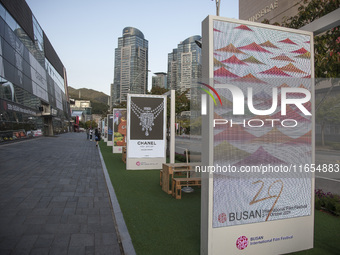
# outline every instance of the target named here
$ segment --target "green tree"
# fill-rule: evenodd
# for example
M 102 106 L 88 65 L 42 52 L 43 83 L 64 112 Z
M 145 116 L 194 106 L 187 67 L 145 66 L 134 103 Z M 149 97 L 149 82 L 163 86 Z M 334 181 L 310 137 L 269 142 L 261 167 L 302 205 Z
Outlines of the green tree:
M 168 89 L 157 86 L 153 86 L 150 92 L 150 94 L 157 95 L 162 95 L 170 90 Z
M 85 127 L 83 128 L 88 128 L 92 127 L 93 128 L 97 128 L 98 126 L 98 125 L 94 120 L 90 121 L 91 120 L 85 122 Z
M 108 105 L 103 103 L 95 102 L 92 101 L 91 103 L 92 109 L 92 114 L 105 114 L 105 116 L 108 112 L 109 107 Z
M 315 71 L 316 78 L 334 78 L 339 77 L 340 73 L 340 26 L 331 29 L 320 35 L 314 36 L 314 49 Z M 298 8 L 298 14 L 292 17 L 286 17 L 281 26 L 298 29 L 327 14 L 339 8 L 340 6 L 340 0 L 304 0 Z M 269 20 L 264 20 L 263 23 L 269 24 Z M 279 25 L 277 22 L 273 25 Z
M 334 96 L 330 97 L 329 97 L 321 102 L 318 103 L 319 106 L 317 111 L 316 112 L 316 123 L 319 123 L 321 127 L 321 136 L 322 146 L 326 145 L 325 144 L 324 133 L 324 129 L 326 124 L 340 124 L 340 96 L 332 97 Z

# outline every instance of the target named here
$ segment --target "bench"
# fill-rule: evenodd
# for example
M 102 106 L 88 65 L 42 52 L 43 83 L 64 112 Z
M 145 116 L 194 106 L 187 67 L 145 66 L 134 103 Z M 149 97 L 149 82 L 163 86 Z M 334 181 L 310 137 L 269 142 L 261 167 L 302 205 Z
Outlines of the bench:
M 160 170 L 160 186 L 162 186 L 163 176 L 163 170 Z
M 126 146 L 123 146 L 122 149 L 122 160 L 126 165 L 126 152 L 127 154 Z
M 201 186 L 201 178 L 199 177 L 194 177 L 192 178 L 172 178 L 172 195 L 177 199 L 181 199 L 182 189 L 182 187 L 187 186 Z

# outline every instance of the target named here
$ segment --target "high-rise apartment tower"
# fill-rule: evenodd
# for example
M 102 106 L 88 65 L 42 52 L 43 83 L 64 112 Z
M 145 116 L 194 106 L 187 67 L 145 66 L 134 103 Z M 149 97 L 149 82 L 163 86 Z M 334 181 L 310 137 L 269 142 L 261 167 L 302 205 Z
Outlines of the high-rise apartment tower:
M 141 31 L 132 27 L 125 27 L 123 30 L 123 36 L 118 38 L 118 46 L 115 50 L 115 57 L 114 78 L 113 89 L 111 92 L 112 101 L 113 105 L 126 101 L 128 93 L 139 94 L 145 94 L 147 90 L 148 74 L 148 42 Z

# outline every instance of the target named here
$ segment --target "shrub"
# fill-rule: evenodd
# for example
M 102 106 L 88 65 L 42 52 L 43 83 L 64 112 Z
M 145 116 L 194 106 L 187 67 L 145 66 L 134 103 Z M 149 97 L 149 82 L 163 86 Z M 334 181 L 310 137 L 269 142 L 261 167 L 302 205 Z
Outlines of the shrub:
M 320 209 L 324 209 L 336 215 L 340 215 L 340 198 L 338 195 L 334 195 L 331 193 L 330 192 L 326 193 L 324 192 L 320 189 L 319 189 L 315 191 L 315 209 L 320 210 Z

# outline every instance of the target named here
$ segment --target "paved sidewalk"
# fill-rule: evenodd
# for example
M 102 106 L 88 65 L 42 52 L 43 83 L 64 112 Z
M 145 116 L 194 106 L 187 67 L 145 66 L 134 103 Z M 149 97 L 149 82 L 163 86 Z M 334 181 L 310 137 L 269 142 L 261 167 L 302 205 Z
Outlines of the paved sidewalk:
M 87 141 L 85 133 L 69 133 L 53 137 L 44 137 L 15 143 L 0 145 L 0 254 L 121 254 L 114 223 L 111 205 L 97 147 L 94 142 Z

